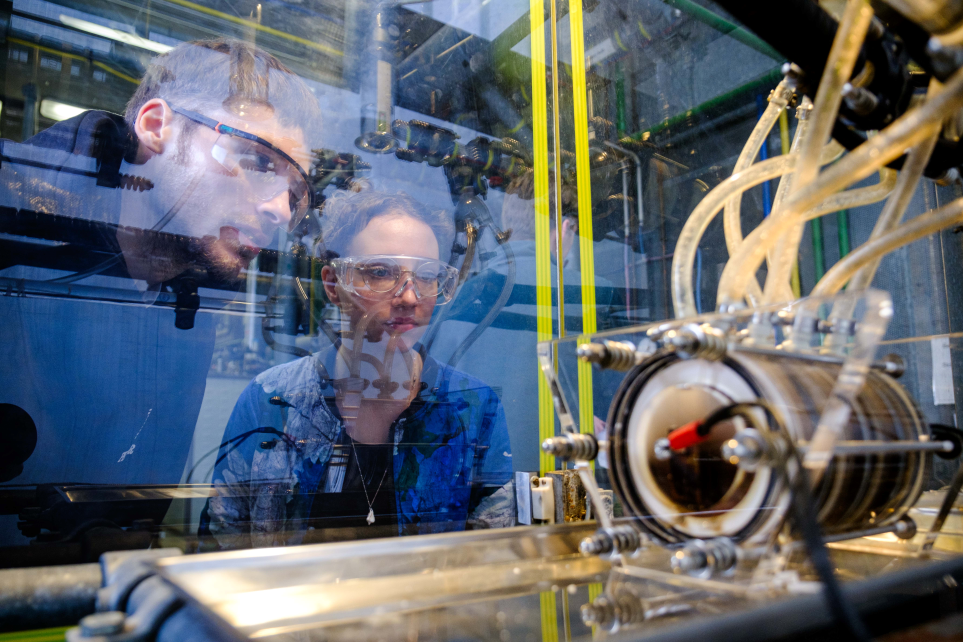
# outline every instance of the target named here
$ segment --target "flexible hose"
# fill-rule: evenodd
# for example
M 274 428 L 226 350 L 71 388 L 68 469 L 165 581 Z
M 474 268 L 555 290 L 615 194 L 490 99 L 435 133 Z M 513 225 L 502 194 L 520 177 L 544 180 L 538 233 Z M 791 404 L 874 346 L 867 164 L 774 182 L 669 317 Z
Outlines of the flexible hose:
M 851 209 L 879 202 L 892 193 L 897 183 L 898 173 L 894 170 L 886 168 L 879 168 L 879 183 L 870 186 L 841 192 L 833 195 L 805 215 L 807 220 L 819 217 L 846 209 Z M 789 238 L 786 248 L 781 242 L 777 247 L 774 264 L 766 281 L 764 300 L 766 304 L 790 301 L 794 299 L 789 280 L 793 264 L 796 260 L 799 245 L 804 227 L 804 223 L 797 223 L 788 233 Z M 785 235 L 781 241 L 788 241 Z
M 774 125 L 792 97 L 793 91 L 784 78 L 774 90 L 767 107 L 759 119 L 736 162 L 732 174 L 735 175 L 751 166 L 754 162 Z M 743 239 L 741 220 L 741 192 L 726 201 L 723 221 L 726 243 L 730 255 L 735 253 Z M 761 291 L 756 282 L 749 284 L 749 295 L 751 300 L 760 298 Z
M 807 211 L 832 194 L 865 178 L 938 130 L 944 115 L 953 113 L 963 105 L 963 68 L 954 74 L 940 92 L 921 106 L 907 112 L 879 134 L 860 146 L 821 174 L 815 182 L 796 191 L 787 201 L 785 215 L 776 218 L 771 216 L 755 229 L 740 247 L 739 253 L 728 262 L 720 280 L 718 301 L 720 306 L 727 308 L 742 301 L 746 288 L 745 284 L 783 234 L 801 219 L 805 220 Z
M 707 194 L 688 218 L 679 237 L 673 257 L 671 281 L 673 301 L 677 319 L 697 315 L 692 282 L 695 257 L 700 239 L 714 217 L 733 194 L 740 193 L 756 185 L 791 171 L 795 165 L 797 157 L 791 154 L 776 157 L 756 164 L 739 174 L 731 176 Z M 852 207 L 851 203 L 867 199 L 879 200 L 879 184 L 869 187 L 833 195 L 807 214 L 814 218 L 847 207 Z M 836 146 L 827 146 L 827 158 L 836 153 Z M 886 191 L 893 189 L 891 184 Z
M 796 157 L 792 155 L 781 155 L 756 164 L 740 173 L 734 174 L 717 186 L 707 194 L 688 217 L 677 242 L 672 262 L 671 286 L 676 318 L 683 318 L 696 315 L 697 311 L 692 286 L 693 269 L 695 257 L 699 242 L 713 218 L 733 195 L 740 196 L 745 190 L 790 171 L 795 165 Z
M 811 184 L 819 174 L 821 150 L 830 138 L 842 100 L 842 89 L 851 77 L 862 47 L 873 13 L 867 0 L 848 0 L 821 79 L 814 103 L 807 135 L 800 140 L 799 159 L 792 182 L 794 192 Z M 790 227 L 781 240 L 782 247 L 775 257 L 773 268 L 767 277 L 764 301 L 770 302 L 784 293 L 783 283 L 788 283 L 790 273 L 798 252 L 798 248 L 802 235 L 798 233 L 798 226 Z M 787 208 L 780 208 L 769 217 L 779 219 L 788 214 Z M 754 280 L 754 275 L 746 277 L 747 283 Z
M 789 152 L 798 155 L 801 143 L 808 137 L 811 113 L 813 108 L 811 100 L 807 96 L 803 96 L 797 112 L 797 128 Z M 775 197 L 771 215 L 781 215 L 785 200 L 792 191 L 794 173 L 790 173 L 781 178 Z M 783 237 L 775 249 L 775 256 L 780 256 L 797 238 L 801 239 L 804 229 L 802 225 L 796 225 L 787 236 Z M 771 251 L 767 256 L 767 265 L 769 270 L 773 270 L 773 255 Z M 751 294 L 758 282 L 754 278 L 749 280 L 749 287 L 747 291 Z M 767 278 L 766 287 L 770 284 Z M 834 139 L 832 143 L 839 145 Z M 731 257 L 736 252 L 730 252 Z M 842 146 L 839 147 L 842 154 Z M 760 299 L 764 300 L 765 296 Z
M 899 226 L 900 222 L 921 178 L 940 134 L 936 132 L 911 150 L 901 171 L 894 191 L 884 207 L 868 240 L 873 241 Z M 880 259 L 876 259 L 863 267 L 852 277 L 850 289 L 859 290 L 869 287 L 872 282 L 879 265 Z
M 880 259 L 885 254 L 952 225 L 963 222 L 963 199 L 958 199 L 943 208 L 920 216 L 866 243 L 840 261 L 821 279 L 812 292 L 812 296 L 828 296 L 836 293 L 855 275 L 860 268 Z

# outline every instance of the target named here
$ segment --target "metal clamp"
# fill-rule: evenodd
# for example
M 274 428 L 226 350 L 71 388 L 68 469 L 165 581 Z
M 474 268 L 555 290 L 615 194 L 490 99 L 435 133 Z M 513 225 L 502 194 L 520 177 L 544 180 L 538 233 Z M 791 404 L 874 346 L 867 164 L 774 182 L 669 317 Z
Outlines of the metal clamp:
M 98 612 L 126 611 L 129 597 L 137 586 L 155 573 L 153 562 L 162 558 L 183 555 L 179 549 L 166 548 L 149 550 L 108 552 L 102 555 L 100 562 L 104 579 L 104 587 L 97 592 L 96 608 Z
M 147 579 L 138 585 L 137 592 L 142 598 L 130 616 L 120 611 L 111 611 L 92 614 L 82 619 L 79 626 L 68 630 L 65 636 L 67 642 L 142 642 L 153 639 L 167 618 L 183 605 L 183 601 L 173 588 L 159 577 L 155 576 Z

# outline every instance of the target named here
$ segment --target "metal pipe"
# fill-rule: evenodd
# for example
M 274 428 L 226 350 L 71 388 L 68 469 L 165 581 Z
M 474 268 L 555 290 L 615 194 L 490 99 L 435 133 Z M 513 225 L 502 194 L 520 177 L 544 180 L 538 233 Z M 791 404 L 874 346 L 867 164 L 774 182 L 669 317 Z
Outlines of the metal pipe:
M 99 564 L 78 564 L 48 567 L 0 570 L 0 631 L 17 631 L 75 624 L 83 617 L 94 612 L 97 591 L 103 583 L 103 575 Z
M 615 150 L 632 158 L 635 166 L 636 180 L 636 205 L 638 222 L 637 225 L 640 232 L 640 254 L 645 255 L 644 248 L 641 241 L 641 232 L 644 220 L 643 192 L 642 187 L 642 165 L 639 156 L 633 152 L 627 149 L 609 141 L 603 141 L 605 145 Z M 628 222 L 626 221 L 625 239 L 627 248 L 628 245 Z M 629 296 L 629 287 L 627 278 L 626 286 L 627 290 L 626 304 L 628 308 Z M 623 172 L 623 193 L 625 193 L 625 175 Z M 626 257 L 626 271 L 628 271 L 628 260 Z
M 868 441 L 837 441 L 833 448 L 834 456 L 853 455 L 898 453 L 915 452 L 951 452 L 955 446 L 949 441 L 882 441 L 866 440 Z M 801 442 L 795 448 L 803 454 L 808 450 L 808 442 Z

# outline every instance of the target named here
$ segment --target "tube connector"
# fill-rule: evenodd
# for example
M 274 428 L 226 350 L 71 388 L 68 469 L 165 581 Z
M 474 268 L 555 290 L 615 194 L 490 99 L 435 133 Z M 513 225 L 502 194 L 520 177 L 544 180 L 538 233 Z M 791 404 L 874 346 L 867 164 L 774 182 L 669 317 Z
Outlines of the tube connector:
M 577 347 L 577 357 L 583 361 L 596 364 L 602 369 L 610 369 L 622 372 L 629 370 L 643 361 L 645 355 L 636 350 L 636 346 L 629 342 L 607 341 L 600 343 L 586 343 Z
M 549 438 L 543 441 L 541 447 L 544 452 L 566 461 L 579 460 L 590 461 L 597 457 L 599 450 L 598 442 L 593 434 L 567 433 L 562 435 Z

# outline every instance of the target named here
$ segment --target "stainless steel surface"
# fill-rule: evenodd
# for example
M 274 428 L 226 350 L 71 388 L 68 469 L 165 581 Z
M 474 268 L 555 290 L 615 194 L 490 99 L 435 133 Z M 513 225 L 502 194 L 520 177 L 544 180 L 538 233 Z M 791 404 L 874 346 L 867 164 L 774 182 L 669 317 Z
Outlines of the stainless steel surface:
M 952 442 L 946 441 L 935 441 L 931 442 L 921 441 L 898 441 L 890 442 L 867 440 L 869 441 L 838 441 L 833 448 L 834 455 L 880 454 L 885 453 L 918 452 L 950 452 L 953 448 Z M 808 443 L 798 444 L 797 449 L 801 452 L 808 450 Z
M 446 534 L 342 544 L 312 545 L 286 549 L 265 549 L 198 555 L 158 562 L 159 573 L 220 620 L 248 637 L 257 638 L 395 612 L 432 608 L 478 600 L 549 591 L 554 588 L 602 580 L 610 568 L 609 563 L 597 557 L 582 557 L 578 551 L 579 542 L 596 530 L 594 521 L 574 524 Z

